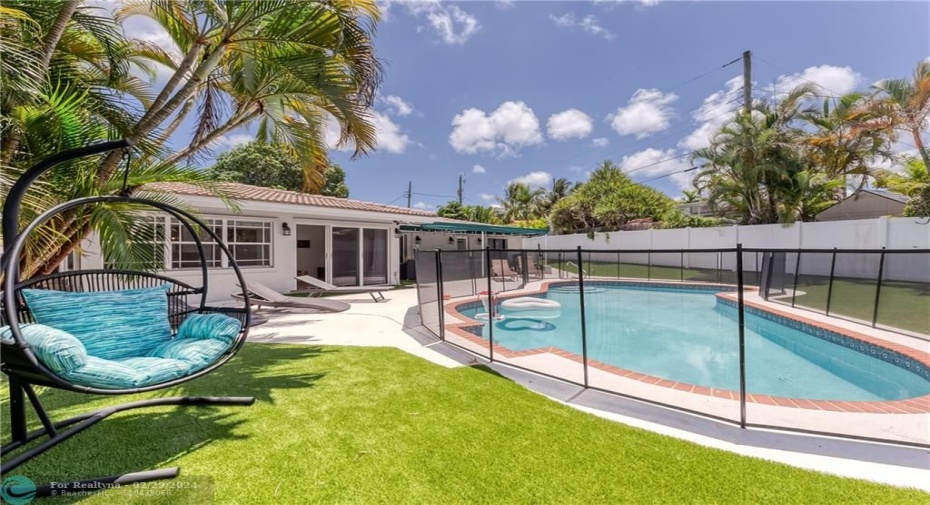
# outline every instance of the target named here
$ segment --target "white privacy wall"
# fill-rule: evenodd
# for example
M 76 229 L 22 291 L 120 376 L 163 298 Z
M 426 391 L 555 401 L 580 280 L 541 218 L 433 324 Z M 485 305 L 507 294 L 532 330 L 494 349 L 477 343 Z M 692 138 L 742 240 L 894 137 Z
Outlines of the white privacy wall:
M 528 238 L 524 242 L 524 248 L 561 249 L 609 250 L 713 249 L 734 248 L 739 242 L 746 248 L 770 249 L 774 248 L 795 249 L 930 249 L 930 223 L 927 218 L 893 218 L 883 217 L 876 219 L 824 222 L 696 228 L 597 233 L 592 240 L 586 234 L 556 235 Z M 913 254 L 909 255 L 886 255 L 884 279 L 916 280 L 930 283 L 930 254 Z M 874 278 L 877 274 L 879 255 L 854 254 L 838 254 L 835 272 L 836 276 Z M 812 275 L 829 275 L 831 254 L 804 254 L 800 272 Z M 717 254 L 692 254 L 685 257 L 685 267 L 716 268 Z M 651 260 L 654 265 L 678 266 L 681 261 L 680 255 L 653 253 Z M 646 254 L 623 254 L 622 261 L 626 263 L 647 263 Z M 735 254 L 723 254 L 722 267 L 731 270 L 735 269 Z M 755 256 L 747 254 L 744 258 L 748 270 L 758 269 Z M 796 255 L 790 253 L 786 266 L 789 273 L 795 273 Z M 592 254 L 591 260 L 616 261 L 606 255 L 602 258 Z

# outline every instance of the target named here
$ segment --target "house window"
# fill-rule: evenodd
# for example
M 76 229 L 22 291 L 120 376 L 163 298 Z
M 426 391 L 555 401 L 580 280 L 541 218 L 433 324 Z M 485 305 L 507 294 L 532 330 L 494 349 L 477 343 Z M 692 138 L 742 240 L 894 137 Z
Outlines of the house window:
M 226 220 L 226 232 L 227 244 L 233 257 L 240 266 L 263 266 L 268 267 L 272 266 L 271 250 L 272 234 L 272 223 L 267 221 Z
M 488 247 L 491 249 L 507 249 L 507 240 L 503 239 L 489 238 L 488 241 Z
M 200 256 L 193 236 L 184 225 L 172 218 L 170 241 L 171 256 L 170 269 L 200 268 Z M 204 249 L 206 265 L 211 268 L 218 268 L 222 266 L 222 256 L 220 248 L 205 229 L 197 230 Z M 223 220 L 213 219 L 201 220 L 218 235 L 222 235 Z

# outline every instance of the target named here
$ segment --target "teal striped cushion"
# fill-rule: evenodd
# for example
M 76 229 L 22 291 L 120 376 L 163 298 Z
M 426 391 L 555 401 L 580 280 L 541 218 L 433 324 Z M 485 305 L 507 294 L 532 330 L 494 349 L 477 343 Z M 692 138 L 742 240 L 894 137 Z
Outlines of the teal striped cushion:
M 216 361 L 231 345 L 221 340 L 207 338 L 198 340 L 192 339 L 178 339 L 165 343 L 153 350 L 151 356 L 184 361 L 190 364 L 194 370 L 198 370 Z
M 170 285 L 166 284 L 158 287 L 128 290 L 96 292 L 66 292 L 47 290 L 23 289 L 22 292 L 29 307 L 37 322 L 70 333 L 84 344 L 89 355 L 104 359 L 113 359 L 146 356 L 154 348 L 171 338 L 171 329 L 168 317 L 167 291 Z
M 75 337 L 61 330 L 40 324 L 25 324 L 19 327 L 22 335 L 32 348 L 38 360 L 58 375 L 73 370 L 87 364 L 88 354 L 84 345 Z M 12 333 L 8 326 L 0 328 L 0 339 L 12 339 Z
M 178 331 L 178 339 L 210 339 L 221 340 L 231 345 L 241 330 L 241 323 L 239 320 L 223 314 L 211 313 L 213 314 L 193 314 L 187 317 L 181 325 Z
M 141 357 L 118 360 L 118 362 L 132 368 L 143 377 L 136 383 L 136 387 L 140 387 L 160 383 L 183 376 L 189 372 L 192 368 L 191 364 L 177 359 L 166 359 L 154 357 Z
M 75 384 L 106 389 L 117 389 L 134 388 L 147 377 L 132 367 L 118 362 L 89 356 L 85 365 L 81 367 L 61 374 L 61 377 Z

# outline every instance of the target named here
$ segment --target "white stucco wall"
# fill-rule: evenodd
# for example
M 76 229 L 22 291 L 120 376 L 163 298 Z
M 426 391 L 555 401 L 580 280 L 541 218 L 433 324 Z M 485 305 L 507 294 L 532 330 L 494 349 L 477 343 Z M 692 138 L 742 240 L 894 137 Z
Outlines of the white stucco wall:
M 203 218 L 218 217 L 242 219 L 257 218 L 272 221 L 272 267 L 240 267 L 247 282 L 256 281 L 280 292 L 287 292 L 297 288 L 295 277 L 298 269 L 298 250 L 295 244 L 300 237 L 297 231 L 305 228 L 296 225 L 305 224 L 383 229 L 387 231 L 388 241 L 388 279 L 391 284 L 399 281 L 399 239 L 395 234 L 396 222 L 415 223 L 434 222 L 436 217 L 426 216 L 412 216 L 397 214 L 304 206 L 269 202 L 243 201 L 234 202 L 238 208 L 234 211 L 227 207 L 218 198 L 185 196 L 184 201 L 198 211 L 198 216 Z M 228 301 L 231 294 L 239 290 L 234 272 L 230 269 L 210 269 L 210 280 L 207 302 Z M 96 237 L 92 236 L 82 245 L 82 255 L 79 260 L 79 267 L 83 269 L 103 268 L 103 263 Z M 169 270 L 162 273 L 195 286 L 201 286 L 200 270 Z M 331 271 L 331 244 L 326 240 L 326 263 L 328 276 Z M 283 235 L 282 223 L 288 223 L 292 235 Z

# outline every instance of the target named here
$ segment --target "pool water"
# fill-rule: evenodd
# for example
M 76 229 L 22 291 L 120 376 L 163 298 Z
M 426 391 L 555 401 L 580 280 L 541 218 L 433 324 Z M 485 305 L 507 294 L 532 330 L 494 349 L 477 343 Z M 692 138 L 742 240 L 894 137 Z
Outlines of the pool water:
M 590 359 L 625 369 L 674 381 L 728 390 L 739 390 L 739 356 L 737 308 L 718 303 L 713 290 L 611 284 L 586 286 L 585 297 L 588 355 Z M 930 381 L 898 366 L 820 339 L 807 333 L 747 312 L 745 316 L 747 391 L 751 393 L 796 398 L 853 401 L 897 400 L 930 394 Z M 579 290 L 577 286 L 553 286 L 543 297 L 560 302 L 562 306 L 561 314 L 551 319 L 507 318 L 507 310 L 501 309 L 505 319 L 494 323 L 494 343 L 517 351 L 551 346 L 582 355 Z M 479 307 L 460 311 L 470 317 L 485 310 Z M 486 322 L 480 332 L 484 339 L 489 337 Z

